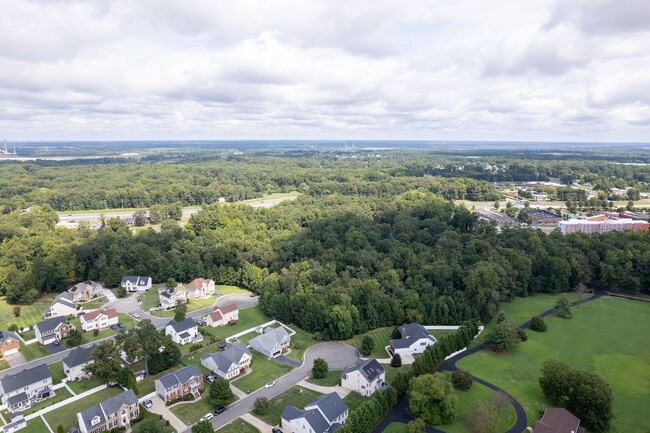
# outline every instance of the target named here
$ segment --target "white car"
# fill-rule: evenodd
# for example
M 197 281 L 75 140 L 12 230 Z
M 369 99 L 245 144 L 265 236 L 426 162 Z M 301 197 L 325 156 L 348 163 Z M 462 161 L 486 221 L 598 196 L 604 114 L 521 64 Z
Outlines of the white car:
M 152 401 L 149 399 L 145 399 L 147 400 L 143 400 L 142 403 L 145 408 L 151 408 L 153 405 Z
M 213 414 L 212 413 L 208 413 L 201 417 L 200 421 L 205 421 L 209 420 L 213 418 Z
M 141 318 L 139 317 L 141 316 L 137 313 L 133 313 L 132 316 L 137 319 Z
M 265 388 L 269 388 L 275 385 L 275 381 L 271 381 L 265 384 Z

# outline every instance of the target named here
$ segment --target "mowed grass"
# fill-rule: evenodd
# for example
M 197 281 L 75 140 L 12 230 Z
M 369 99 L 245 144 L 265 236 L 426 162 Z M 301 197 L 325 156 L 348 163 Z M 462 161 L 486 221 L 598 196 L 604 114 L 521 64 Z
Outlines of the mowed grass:
M 218 339 L 225 339 L 233 335 L 251 328 L 253 328 L 272 320 L 263 314 L 259 306 L 239 310 L 239 319 L 236 324 L 216 327 L 201 327 L 201 330 L 206 332 L 208 335 L 203 337 L 208 339 L 210 335 L 214 336 Z
M 40 433 L 49 432 L 44 422 L 41 417 L 37 417 L 27 422 L 26 427 L 19 432 L 23 433 Z M 54 426 L 52 430 L 56 431 L 56 426 Z
M 340 384 L 342 370 L 338 370 L 336 371 L 328 371 L 327 375 L 323 378 L 316 379 L 312 377 L 306 378 L 307 382 L 315 384 L 321 386 L 329 386 L 327 387 L 335 386 Z
M 46 349 L 38 343 L 34 343 L 26 345 L 20 341 L 20 351 L 27 361 L 31 361 L 49 355 Z
M 252 371 L 243 377 L 232 382 L 232 385 L 246 393 L 250 393 L 262 387 L 268 382 L 276 379 L 290 372 L 293 368 L 287 365 L 281 364 L 270 359 L 256 351 L 252 351 Z
M 260 433 L 259 429 L 258 429 L 242 419 L 243 418 L 237 418 L 232 422 L 215 431 L 218 433 Z
M 466 391 L 454 390 L 459 400 L 455 417 L 452 423 L 443 425 L 438 427 L 448 433 L 472 433 L 473 431 L 469 423 L 469 418 L 472 412 L 474 402 L 487 402 L 494 393 L 494 391 L 478 383 L 474 382 L 472 388 Z M 498 413 L 496 432 L 504 432 L 514 425 L 516 418 L 515 410 L 511 404 L 506 403 L 503 408 Z
M 108 299 L 104 296 L 93 299 L 90 300 L 90 301 L 78 303 L 78 304 L 84 311 L 88 311 L 101 308 L 102 306 L 108 302 Z
M 367 335 L 373 339 L 374 343 L 373 349 L 369 357 L 378 358 L 388 358 L 389 356 L 384 347 L 390 344 L 391 337 L 394 327 L 385 327 L 379 328 L 367 332 L 363 334 L 356 335 L 350 339 L 343 341 L 359 350 L 361 346 L 363 337 Z
M 241 294 L 250 294 L 252 293 L 248 290 L 244 289 L 237 286 L 229 285 L 215 285 L 215 290 L 216 292 L 222 294 L 220 295 Z
M 429 330 L 429 333 L 437 339 L 435 340 L 439 340 L 444 336 L 452 334 L 456 332 L 455 330 Z
M 62 361 L 58 361 L 56 362 L 48 365 L 48 367 L 51 373 L 52 379 L 53 384 L 55 385 L 61 383 L 63 378 L 65 377 L 65 374 L 63 370 L 63 365 Z
M 291 338 L 290 352 L 286 355 L 287 357 L 298 361 L 302 361 L 305 353 L 307 349 L 314 345 L 318 343 L 318 341 L 314 339 L 312 335 L 293 325 L 287 325 L 296 332 Z
M 170 407 L 171 412 L 175 414 L 178 418 L 186 424 L 198 422 L 201 417 L 206 414 L 214 411 L 215 407 L 209 400 L 209 391 L 207 387 L 200 399 L 190 403 L 177 403 Z M 237 400 L 237 397 L 233 397 L 229 404 Z
M 0 358 L 0 371 L 6 369 L 8 369 L 10 366 L 6 360 L 2 358 Z
M 12 324 L 16 324 L 21 330 L 44 320 L 43 311 L 49 307 L 56 294 L 49 294 L 40 298 L 31 305 L 19 305 L 21 308 L 20 316 L 15 318 L 13 311 L 14 305 L 8 304 L 5 296 L 0 296 L 0 321 L 3 325 L 1 327 L 2 329 L 6 329 Z
M 295 386 L 275 397 L 269 401 L 269 410 L 267 414 L 263 415 L 254 415 L 268 424 L 274 426 L 280 424 L 280 416 L 286 405 L 291 405 L 302 410 L 309 402 L 315 398 L 320 396 L 321 394 L 315 391 L 306 388 Z
M 37 412 L 42 409 L 72 397 L 72 394 L 65 388 L 60 388 L 55 391 L 56 395 L 40 402 L 32 406 L 24 412 L 24 415 L 29 415 L 29 414 Z
M 365 397 L 355 392 L 351 392 L 343 399 L 345 402 L 349 407 L 350 411 L 353 411 L 358 407 L 364 402 L 367 401 L 369 397 Z
M 99 379 L 95 378 L 91 378 L 86 380 L 78 382 L 76 381 L 70 381 L 66 383 L 75 394 L 80 394 L 102 385 Z
M 44 416 L 48 424 L 49 424 L 55 432 L 60 424 L 64 427 L 64 431 L 68 431 L 72 427 L 77 425 L 77 418 L 75 414 L 125 391 L 118 387 L 110 387 L 87 396 L 82 399 L 72 402 L 46 414 Z
M 406 424 L 398 423 L 395 422 L 390 424 L 384 429 L 382 433 L 408 433 L 408 429 Z
M 548 329 L 545 333 L 528 332 L 529 339 L 507 354 L 495 354 L 488 351 L 479 352 L 458 362 L 457 366 L 500 387 L 515 397 L 526 409 L 529 425 L 533 425 L 539 417 L 539 411 L 548 406 L 538 384 L 542 363 L 547 359 L 558 359 L 566 362 L 573 368 L 595 372 L 603 377 L 611 386 L 614 398 L 614 419 L 609 433 L 646 433 L 650 428 L 650 419 L 646 416 L 650 411 L 650 346 L 647 334 L 650 324 L 650 304 L 641 302 L 606 297 L 572 308 L 574 318 L 566 320 L 552 316 L 545 319 Z M 526 316 L 532 315 L 527 308 Z

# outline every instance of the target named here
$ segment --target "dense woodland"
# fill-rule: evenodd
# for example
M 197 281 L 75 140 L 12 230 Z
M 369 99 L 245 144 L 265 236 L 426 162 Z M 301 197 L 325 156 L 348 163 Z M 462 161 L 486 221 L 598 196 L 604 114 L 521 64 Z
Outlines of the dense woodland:
M 184 230 L 166 219 L 159 234 L 150 228 L 135 235 L 121 220 L 108 220 L 100 230 L 55 228 L 57 216 L 49 206 L 34 206 L 28 211 L 15 211 L 0 216 L 0 289 L 10 303 L 30 303 L 43 293 L 64 290 L 73 282 L 89 279 L 101 281 L 114 288 L 124 274 L 149 275 L 158 283 L 171 278 L 185 282 L 197 277 L 211 277 L 219 283 L 240 285 L 261 294 L 261 306 L 269 316 L 294 324 L 325 339 L 343 339 L 367 329 L 413 321 L 434 324 L 456 324 L 475 317 L 485 322 L 495 315 L 501 302 L 538 292 L 557 292 L 571 290 L 579 283 L 600 284 L 612 290 L 636 293 L 650 288 L 650 233 L 618 232 L 600 236 L 546 234 L 527 228 L 511 228 L 498 233 L 492 225 L 478 221 L 470 211 L 426 190 L 412 190 L 390 198 L 354 196 L 305 197 L 267 209 L 256 209 L 243 205 L 211 205 L 191 218 Z

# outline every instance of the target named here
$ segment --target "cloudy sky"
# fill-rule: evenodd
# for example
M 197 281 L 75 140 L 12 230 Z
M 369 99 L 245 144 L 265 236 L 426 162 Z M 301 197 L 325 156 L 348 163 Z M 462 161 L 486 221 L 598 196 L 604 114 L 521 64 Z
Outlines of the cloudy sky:
M 293 0 L 99 0 L 95 1 L 13 0 L 0 2 L 0 136 L 12 140 L 195 139 L 353 139 L 650 141 L 650 9 L 646 0 L 524 0 L 473 1 Z

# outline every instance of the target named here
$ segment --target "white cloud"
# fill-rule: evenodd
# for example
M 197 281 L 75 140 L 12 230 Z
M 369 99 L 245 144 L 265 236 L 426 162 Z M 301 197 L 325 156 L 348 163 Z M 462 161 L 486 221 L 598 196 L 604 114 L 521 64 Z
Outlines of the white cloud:
M 19 0 L 0 3 L 0 132 L 9 139 L 193 139 L 270 138 L 413 139 L 648 140 L 650 100 L 650 15 L 643 1 L 581 0 L 566 2 L 505 0 L 500 2 L 423 0 L 410 1 L 240 0 L 53 1 Z

